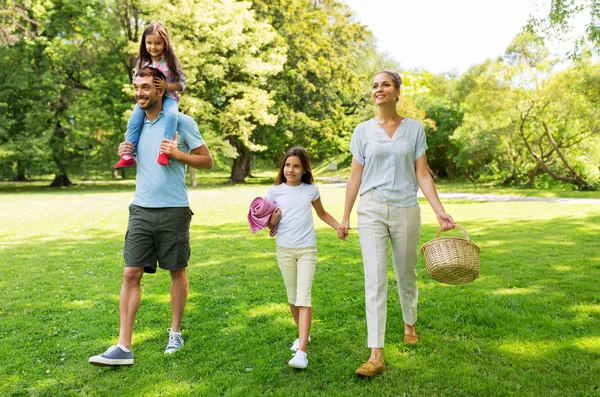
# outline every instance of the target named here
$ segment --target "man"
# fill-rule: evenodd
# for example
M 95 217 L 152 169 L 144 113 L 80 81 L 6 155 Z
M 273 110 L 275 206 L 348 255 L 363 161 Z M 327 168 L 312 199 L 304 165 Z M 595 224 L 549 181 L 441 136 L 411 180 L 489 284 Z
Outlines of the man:
M 192 213 L 189 206 L 185 176 L 186 166 L 202 169 L 210 169 L 213 165 L 212 157 L 199 132 L 196 124 L 191 117 L 180 114 L 175 140 L 163 139 L 165 120 L 162 110 L 162 98 L 165 90 L 154 85 L 157 80 L 165 80 L 165 76 L 157 69 L 147 67 L 138 71 L 134 78 L 135 98 L 140 108 L 146 112 L 137 149 L 136 189 L 133 202 L 129 208 L 130 214 L 124 249 L 125 265 L 119 301 L 120 327 L 118 344 L 102 354 L 90 357 L 89 363 L 101 366 L 132 365 L 134 360 L 131 348 L 134 321 L 141 300 L 140 283 L 144 272 L 156 273 L 156 265 L 170 272 L 172 282 L 170 291 L 171 295 L 172 321 L 167 347 L 164 353 L 172 354 L 184 345 L 180 328 L 188 292 L 188 281 L 185 269 L 190 255 L 189 230 Z M 124 142 L 119 145 L 119 155 L 132 154 L 134 150 L 132 143 Z M 159 151 L 169 156 L 169 164 L 165 167 L 156 162 Z

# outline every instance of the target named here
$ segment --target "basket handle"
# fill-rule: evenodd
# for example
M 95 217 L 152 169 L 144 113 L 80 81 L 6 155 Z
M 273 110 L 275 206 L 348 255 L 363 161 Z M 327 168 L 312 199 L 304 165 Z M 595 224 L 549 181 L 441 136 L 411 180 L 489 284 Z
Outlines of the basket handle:
M 470 242 L 472 242 L 471 241 L 467 232 L 464 228 L 464 227 L 457 223 L 456 222 L 455 226 L 459 227 L 463 232 L 465 236 L 467 241 Z M 442 231 L 443 231 L 441 227 L 440 228 L 436 234 L 435 233 L 434 239 L 438 237 Z

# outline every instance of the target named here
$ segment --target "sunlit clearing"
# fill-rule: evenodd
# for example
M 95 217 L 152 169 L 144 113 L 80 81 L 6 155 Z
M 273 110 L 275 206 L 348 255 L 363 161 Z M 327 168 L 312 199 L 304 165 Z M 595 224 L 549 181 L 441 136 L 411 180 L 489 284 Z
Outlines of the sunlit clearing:
M 64 306 L 68 308 L 91 308 L 95 302 L 91 300 L 73 300 L 75 301 L 64 302 Z
M 137 329 L 135 333 L 134 331 L 133 339 L 133 343 L 134 349 L 136 344 L 140 344 L 150 339 L 156 338 L 160 332 L 156 331 L 150 331 L 150 330 L 142 332 L 138 332 Z M 166 331 L 160 333 L 163 336 L 165 336 L 165 340 L 167 335 Z
M 192 390 L 197 393 L 197 388 L 193 388 L 189 382 L 176 379 L 177 380 L 166 381 L 159 383 L 157 382 L 152 384 L 151 391 L 138 394 L 141 396 L 148 396 L 165 395 L 169 396 L 190 395 L 197 395 L 195 394 L 191 394 Z
M 563 272 L 567 272 L 572 270 L 570 266 L 559 265 L 551 267 L 556 271 Z
M 575 345 L 580 349 L 588 351 L 595 353 L 600 353 L 600 337 L 582 337 L 584 338 L 580 338 L 575 341 Z
M 591 304 L 589 305 L 581 305 L 573 306 L 572 305 L 571 310 L 576 311 L 582 313 L 600 313 L 600 305 L 596 304 Z
M 521 342 L 513 341 L 500 344 L 499 349 L 507 353 L 508 353 L 525 357 L 525 356 L 529 358 L 541 356 L 546 354 L 550 351 L 556 349 L 556 342 L 549 341 L 545 341 L 535 342 L 531 342 L 527 341 Z
M 477 245 L 489 247 L 500 246 L 506 244 L 506 241 L 492 240 L 487 240 L 483 242 L 477 242 Z
M 155 294 L 146 296 L 144 299 L 150 300 L 154 302 L 163 303 L 167 303 L 167 304 L 171 302 L 171 297 L 169 293 L 165 293 L 167 294 Z
M 271 303 L 265 305 L 259 306 L 249 310 L 248 314 L 252 317 L 265 316 L 271 316 L 277 314 L 287 314 L 289 310 L 289 306 L 284 304 L 277 304 Z
M 541 288 L 537 287 L 532 287 L 530 288 L 505 288 L 496 290 L 491 292 L 492 295 L 522 295 L 526 294 L 539 293 Z
M 560 241 L 552 240 L 546 241 L 538 240 L 537 243 L 538 244 L 556 246 L 573 246 L 577 245 L 577 241 Z

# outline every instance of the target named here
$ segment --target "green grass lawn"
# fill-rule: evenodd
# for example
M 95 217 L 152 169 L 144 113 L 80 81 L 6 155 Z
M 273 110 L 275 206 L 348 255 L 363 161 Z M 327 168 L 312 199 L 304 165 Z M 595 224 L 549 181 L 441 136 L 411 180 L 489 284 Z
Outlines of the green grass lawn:
M 464 286 L 446 286 L 429 279 L 420 257 L 418 267 L 420 293 L 418 330 L 421 340 L 415 347 L 402 344 L 403 328 L 396 287 L 390 265 L 388 321 L 385 357 L 389 371 L 373 380 L 356 378 L 353 371 L 368 358 L 361 257 L 356 229 L 347 242 L 338 241 L 334 231 L 316 219 L 319 257 L 313 290 L 314 319 L 307 371 L 300 371 L 287 367 L 296 330 L 287 307 L 284 286 L 275 261 L 275 241 L 264 232 L 252 236 L 245 220 L 250 200 L 266 193 L 267 185 L 232 187 L 217 185 L 203 186 L 189 192 L 194 216 L 191 230 L 193 251 L 189 267 L 190 295 L 183 323 L 184 349 L 172 356 L 163 355 L 170 324 L 169 278 L 166 272 L 145 276 L 142 285 L 142 303 L 135 326 L 134 339 L 135 366 L 123 368 L 93 367 L 86 360 L 115 343 L 118 335 L 118 299 L 122 270 L 123 241 L 133 189 L 130 183 L 56 190 L 37 187 L 3 187 L 0 191 L 0 340 L 0 396 L 185 396 L 189 395 L 276 396 L 310 395 L 338 396 L 460 395 L 483 396 L 521 395 L 542 396 L 600 395 L 600 205 L 535 202 L 485 202 L 445 201 L 446 210 L 467 229 L 481 249 L 482 277 Z M 320 185 L 324 207 L 338 219 L 342 212 L 344 188 Z M 432 238 L 438 228 L 430 207 L 422 200 L 422 244 Z

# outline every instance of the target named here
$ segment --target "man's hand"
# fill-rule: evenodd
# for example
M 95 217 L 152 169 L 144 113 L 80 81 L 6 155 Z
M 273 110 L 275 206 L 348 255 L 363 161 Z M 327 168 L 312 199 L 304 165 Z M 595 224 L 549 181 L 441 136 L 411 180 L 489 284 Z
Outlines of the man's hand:
M 121 157 L 127 154 L 133 155 L 135 147 L 132 143 L 128 142 L 122 142 L 118 147 L 118 151 L 119 157 Z
M 164 153 L 170 158 L 177 159 L 178 154 L 181 153 L 178 148 L 177 141 L 178 143 L 178 132 L 176 132 L 173 140 L 170 140 L 166 138 L 163 139 L 160 146 L 160 151 Z

